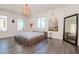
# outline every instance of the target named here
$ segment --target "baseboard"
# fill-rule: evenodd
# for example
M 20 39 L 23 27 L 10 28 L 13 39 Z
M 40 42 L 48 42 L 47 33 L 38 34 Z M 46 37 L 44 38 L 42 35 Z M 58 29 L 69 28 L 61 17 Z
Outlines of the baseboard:
M 0 37 L 0 39 L 6 38 L 10 38 L 15 36 L 13 34 L 12 36 L 8 36 Z
M 48 38 L 51 39 L 55 39 L 62 40 L 64 39 L 56 38 Z

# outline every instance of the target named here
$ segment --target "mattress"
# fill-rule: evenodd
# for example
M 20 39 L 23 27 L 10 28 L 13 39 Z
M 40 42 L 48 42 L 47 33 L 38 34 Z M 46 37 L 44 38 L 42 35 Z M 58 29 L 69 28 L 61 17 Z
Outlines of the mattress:
M 42 32 L 21 32 L 23 33 L 19 33 L 15 36 L 18 37 L 22 37 L 27 39 L 30 40 L 37 37 L 44 35 L 44 33 Z

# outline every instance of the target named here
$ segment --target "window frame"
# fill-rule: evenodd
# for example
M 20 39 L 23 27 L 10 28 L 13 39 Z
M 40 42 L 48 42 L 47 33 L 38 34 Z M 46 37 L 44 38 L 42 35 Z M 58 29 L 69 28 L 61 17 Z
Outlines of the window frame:
M 46 26 L 46 18 L 44 17 L 38 17 L 37 19 L 37 28 L 45 28 Z M 42 21 L 43 22 L 44 20 L 44 26 L 41 25 L 43 25 Z M 41 24 L 38 25 L 39 22 Z M 43 20 L 43 18 L 44 18 L 44 19 Z
M 7 21 L 8 17 L 6 15 L 0 15 L 0 19 L 3 19 L 3 28 L 4 28 L 4 30 L 0 30 L 0 32 L 6 32 L 8 28 L 8 20 Z M 5 21 L 5 25 L 4 25 L 4 21 Z M 4 27 L 5 26 L 5 27 Z
M 24 18 L 19 18 L 17 20 L 17 30 L 19 31 L 23 31 L 24 30 L 25 22 Z M 18 21 L 20 19 L 24 22 L 23 24 L 23 28 L 19 30 Z

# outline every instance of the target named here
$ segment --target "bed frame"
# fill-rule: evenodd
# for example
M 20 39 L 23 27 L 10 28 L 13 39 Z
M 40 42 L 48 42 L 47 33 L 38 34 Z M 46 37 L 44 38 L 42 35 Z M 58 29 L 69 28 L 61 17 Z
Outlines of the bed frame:
M 47 32 L 44 32 L 44 35 L 42 35 L 38 37 L 36 37 L 30 40 L 26 39 L 22 37 L 17 36 L 19 37 L 16 37 L 15 35 L 15 40 L 20 43 L 28 46 L 31 45 L 33 45 L 41 41 L 46 39 L 47 37 Z

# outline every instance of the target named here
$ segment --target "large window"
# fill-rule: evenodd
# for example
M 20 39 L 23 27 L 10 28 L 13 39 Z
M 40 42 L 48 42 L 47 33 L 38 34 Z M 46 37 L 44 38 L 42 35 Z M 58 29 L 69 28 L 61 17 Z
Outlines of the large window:
M 3 31 L 7 31 L 7 16 L 4 16 L 0 15 L 0 32 Z
M 45 28 L 45 17 L 40 17 L 39 19 L 38 17 L 38 20 L 37 24 L 38 28 Z
M 18 31 L 20 31 L 24 29 L 24 19 L 18 19 Z

